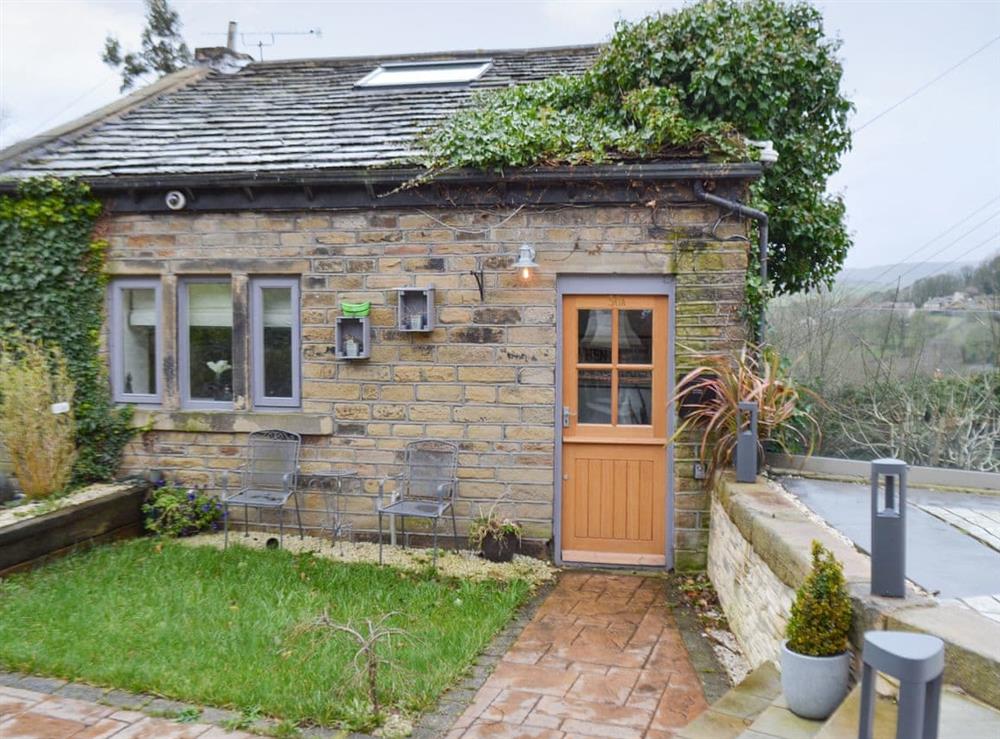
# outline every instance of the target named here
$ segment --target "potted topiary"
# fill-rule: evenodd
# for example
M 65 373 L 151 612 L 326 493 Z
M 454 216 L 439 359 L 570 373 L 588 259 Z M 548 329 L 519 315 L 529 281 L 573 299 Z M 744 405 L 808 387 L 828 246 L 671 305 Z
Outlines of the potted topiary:
M 816 720 L 826 719 L 847 695 L 850 660 L 848 637 L 851 626 L 852 610 L 841 565 L 830 551 L 815 540 L 812 545 L 812 570 L 796 594 L 786 631 L 787 639 L 781 647 L 781 683 L 789 709 L 801 717 Z
M 471 547 L 479 552 L 481 557 L 494 562 L 509 562 L 519 547 L 522 528 L 520 524 L 508 518 L 501 518 L 496 513 L 493 507 L 488 513 L 481 513 L 472 520 L 469 531 L 469 539 Z

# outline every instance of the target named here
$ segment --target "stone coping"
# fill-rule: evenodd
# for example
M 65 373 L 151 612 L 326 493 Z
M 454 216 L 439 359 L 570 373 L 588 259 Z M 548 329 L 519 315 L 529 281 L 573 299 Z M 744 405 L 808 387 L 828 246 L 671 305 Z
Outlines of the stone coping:
M 772 468 L 803 476 L 829 477 L 867 483 L 870 479 L 870 461 L 864 461 L 825 457 L 778 454 L 767 454 L 767 462 Z M 984 493 L 1000 493 L 1000 473 L 995 473 L 947 468 L 910 465 L 907 471 L 908 485 L 912 487 L 927 487 L 951 490 Z
M 134 413 L 133 426 L 145 430 L 190 432 L 195 433 L 248 433 L 276 428 L 310 436 L 328 436 L 333 434 L 333 418 L 328 414 L 316 414 L 293 411 L 282 412 L 221 410 L 187 410 L 171 411 L 137 408 Z
M 974 611 L 951 604 L 944 604 L 919 592 L 909 583 L 905 600 L 870 595 L 870 559 L 834 531 L 812 517 L 776 482 L 759 478 L 756 483 L 740 484 L 726 474 L 716 485 L 715 493 L 721 506 L 754 550 L 782 582 L 795 590 L 801 585 L 811 567 L 811 541 L 817 540 L 833 552 L 843 566 L 854 608 L 854 624 L 850 640 L 857 649 L 863 643 L 864 630 L 895 629 L 921 632 L 940 637 L 946 643 L 946 663 L 945 680 L 994 707 L 1000 707 L 1000 624 Z

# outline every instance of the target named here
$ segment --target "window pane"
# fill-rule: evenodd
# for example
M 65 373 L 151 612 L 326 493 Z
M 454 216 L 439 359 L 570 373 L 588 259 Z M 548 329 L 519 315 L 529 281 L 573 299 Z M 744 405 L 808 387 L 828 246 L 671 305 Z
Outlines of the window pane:
M 578 313 L 578 363 L 589 363 L 610 364 L 612 355 L 611 349 L 612 333 L 612 310 L 602 310 L 580 309 Z
M 292 287 L 265 287 L 261 289 L 263 322 L 264 397 L 279 398 L 290 398 L 293 394 L 293 377 L 292 338 L 293 325 L 292 312 Z
M 611 424 L 611 370 L 580 370 L 578 374 L 578 423 Z
M 652 341 L 653 311 L 648 309 L 642 310 L 620 310 L 619 315 L 619 363 L 628 364 L 652 364 Z
M 157 391 L 156 350 L 156 293 L 154 288 L 124 288 L 122 292 L 122 308 L 123 312 L 122 329 L 122 378 L 121 391 L 127 394 L 138 394 L 155 395 Z
M 644 371 L 620 371 L 618 385 L 618 423 L 622 425 L 651 425 L 651 373 Z
M 232 372 L 233 316 L 231 292 L 229 283 L 193 283 L 188 285 L 187 318 L 190 391 L 191 399 L 198 400 L 232 401 Z

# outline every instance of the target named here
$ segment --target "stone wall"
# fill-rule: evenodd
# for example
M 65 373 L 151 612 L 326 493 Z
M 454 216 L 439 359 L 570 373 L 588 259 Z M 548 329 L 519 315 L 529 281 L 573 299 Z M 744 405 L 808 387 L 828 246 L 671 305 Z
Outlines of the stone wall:
M 137 414 L 147 429 L 127 450 L 126 472 L 157 468 L 185 482 L 219 488 L 221 473 L 242 463 L 246 431 L 277 426 L 304 433 L 303 468 L 307 474 L 347 465 L 356 467 L 364 482 L 350 505 L 357 530 L 374 528 L 373 501 L 379 477 L 398 470 L 402 448 L 411 439 L 436 438 L 460 443 L 458 506 L 460 525 L 482 508 L 503 497 L 510 513 L 526 523 L 528 538 L 541 543 L 552 535 L 556 346 L 556 279 L 559 274 L 662 274 L 676 277 L 677 371 L 682 372 L 696 361 L 693 352 L 738 346 L 744 336 L 739 316 L 747 258 L 747 225 L 695 200 L 688 189 L 671 186 L 683 205 L 529 207 L 500 209 L 438 208 L 337 212 L 129 215 L 110 216 L 103 226 L 110 244 L 109 271 L 114 275 L 160 276 L 163 293 L 166 383 L 163 407 Z M 235 301 L 246 301 L 248 279 L 255 275 L 299 275 L 301 288 L 303 402 L 300 410 L 275 414 L 249 409 L 243 380 L 234 376 L 235 410 L 226 413 L 180 411 L 176 376 L 176 290 L 179 276 L 232 275 Z M 676 448 L 675 551 L 679 568 L 703 567 L 708 537 L 708 496 L 690 476 L 695 450 L 683 442 Z M 334 359 L 334 320 L 344 299 L 372 301 L 373 347 L 371 360 L 348 362 Z M 430 334 L 408 334 L 395 331 L 396 286 L 435 286 L 438 327 Z M 510 267 L 522 242 L 535 246 L 540 270 L 524 284 Z M 485 276 L 485 299 L 482 303 L 472 272 L 481 262 Z M 309 513 L 308 524 L 320 525 L 319 514 Z
M 708 553 L 708 573 L 723 606 L 730 628 L 736 636 L 752 669 L 778 658 L 795 591 L 780 580 L 756 552 L 716 500 L 711 507 L 711 529 Z
M 856 656 L 860 652 L 865 631 L 887 629 L 924 632 L 941 638 L 945 644 L 945 682 L 954 685 L 993 706 L 1000 707 L 1000 624 L 975 611 L 926 596 L 908 583 L 906 598 L 885 598 L 871 595 L 871 559 L 807 511 L 776 482 L 764 480 L 751 484 L 736 484 L 728 475 L 719 480 L 713 494 L 708 571 L 731 627 L 753 666 L 777 659 L 794 592 L 801 585 L 811 568 L 811 542 L 818 539 L 842 563 L 854 613 L 850 641 Z

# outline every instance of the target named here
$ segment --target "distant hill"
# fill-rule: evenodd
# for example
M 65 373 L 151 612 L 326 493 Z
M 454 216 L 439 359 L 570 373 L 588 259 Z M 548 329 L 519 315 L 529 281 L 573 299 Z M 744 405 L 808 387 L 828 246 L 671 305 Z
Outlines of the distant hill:
M 842 286 L 865 287 L 877 290 L 895 287 L 901 276 L 901 287 L 906 288 L 922 278 L 947 271 L 956 272 L 964 266 L 976 264 L 972 262 L 919 262 L 890 265 L 882 265 L 864 268 L 845 268 L 837 276 L 837 284 Z

